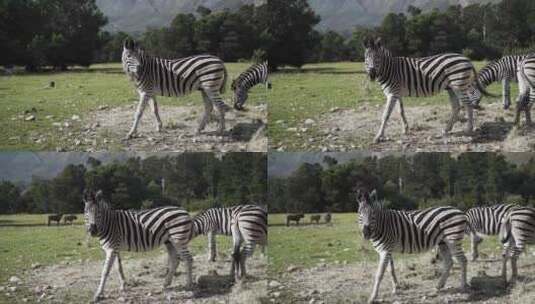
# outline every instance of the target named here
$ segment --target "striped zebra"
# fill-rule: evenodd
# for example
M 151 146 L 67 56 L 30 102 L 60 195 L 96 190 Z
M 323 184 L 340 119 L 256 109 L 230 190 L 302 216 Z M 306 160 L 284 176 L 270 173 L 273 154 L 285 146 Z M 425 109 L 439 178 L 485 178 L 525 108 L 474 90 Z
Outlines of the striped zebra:
M 205 110 L 198 127 L 197 133 L 203 131 L 209 120 L 214 104 L 217 108 L 219 122 L 218 133 L 222 134 L 225 129 L 225 113 L 229 108 L 223 101 L 221 94 L 224 93 L 227 79 L 227 71 L 222 60 L 214 56 L 208 55 L 200 55 L 177 59 L 165 59 L 149 55 L 132 40 L 128 38 L 124 43 L 122 58 L 123 69 L 134 83 L 140 97 L 132 128 L 126 138 L 131 138 L 136 132 L 140 120 L 147 104 L 150 100 L 157 123 L 157 132 L 161 131 L 162 124 L 155 95 L 166 96 L 181 96 L 189 94 L 197 90 L 201 91 L 204 103 Z
M 532 126 L 531 113 L 531 109 L 535 101 L 535 54 L 530 54 L 521 62 L 518 71 L 519 86 L 520 94 L 516 106 L 515 125 L 518 126 L 520 125 L 520 114 L 523 110 L 525 112 L 526 120 L 526 126 Z
M 513 284 L 516 282 L 518 273 L 517 266 L 517 262 L 518 258 L 528 244 L 535 244 L 535 208 L 529 207 L 520 207 L 520 206 L 511 209 L 503 218 L 500 233 L 501 242 L 504 246 L 502 257 L 502 277 L 505 284 L 507 283 L 507 261 L 509 257 L 511 260 L 512 275 L 511 280 Z
M 168 253 L 168 266 L 166 278 L 164 284 L 164 288 L 170 285 L 178 265 L 179 259 L 185 262 L 187 274 L 187 289 L 192 287 L 192 257 L 188 249 L 188 244 L 192 234 L 192 221 L 187 211 L 177 207 L 163 207 L 145 210 L 138 212 L 127 210 L 113 210 L 107 202 L 103 199 L 101 191 L 96 192 L 85 190 L 83 196 L 85 207 L 84 215 L 87 231 L 93 237 L 99 237 L 101 247 L 105 253 L 106 257 L 99 285 L 94 297 L 95 302 L 99 300 L 102 295 L 107 278 L 116 258 L 117 259 L 121 290 L 125 290 L 125 277 L 123 271 L 120 254 L 121 250 L 141 252 L 153 250 L 164 244 Z
M 208 209 L 200 213 L 193 218 L 193 237 L 202 234 L 208 234 L 209 261 L 215 261 L 216 255 L 216 248 L 215 235 L 218 234 L 233 236 L 233 247 L 231 275 L 234 279 L 238 280 L 246 276 L 246 270 L 245 263 L 246 259 L 252 255 L 257 244 L 264 245 L 267 243 L 267 211 L 261 207 L 254 205 L 239 205 L 234 207 L 224 208 L 214 208 Z M 243 249 L 240 248 L 243 243 Z
M 466 233 L 471 236 L 471 251 L 472 261 L 476 261 L 479 255 L 478 246 L 483 240 L 480 235 L 491 236 L 500 234 L 500 232 L 503 217 L 516 205 L 510 204 L 498 204 L 491 206 L 470 208 L 466 212 L 469 224 Z
M 359 221 L 364 239 L 371 241 L 380 258 L 372 293 L 368 303 L 374 302 L 378 295 L 379 287 L 387 265 L 389 265 L 393 286 L 393 293 L 397 293 L 398 282 L 394 269 L 394 264 L 391 252 L 412 253 L 417 253 L 430 250 L 438 246 L 444 268 L 436 289 L 444 287 L 453 263 L 452 256 L 461 264 L 461 287 L 464 289 L 468 287 L 466 274 L 467 262 L 462 246 L 462 242 L 467 224 L 467 217 L 463 212 L 452 207 L 443 207 L 431 208 L 409 212 L 385 209 L 383 202 L 371 199 L 376 190 L 369 194 L 360 192 L 357 194 Z
M 370 38 L 364 41 L 365 53 L 365 65 L 366 71 L 371 80 L 379 82 L 387 99 L 380 128 L 374 139 L 375 143 L 384 140 L 384 134 L 387 122 L 396 103 L 398 101 L 403 125 L 403 133 L 408 134 L 409 128 L 403 106 L 402 97 L 409 96 L 421 97 L 435 95 L 446 89 L 449 94 L 452 114 L 444 130 L 444 134 L 450 133 L 454 124 L 459 118 L 460 105 L 463 104 L 468 114 L 468 121 L 465 133 L 471 134 L 473 130 L 473 109 L 478 108 L 482 93 L 489 96 L 493 96 L 484 90 L 477 78 L 477 72 L 468 58 L 458 54 L 441 54 L 423 58 L 393 57 L 390 51 L 382 45 L 381 39 L 374 40 Z
M 231 85 L 231 89 L 234 93 L 234 108 L 237 110 L 244 110 L 243 106 L 248 98 L 248 91 L 253 87 L 259 84 L 264 84 L 267 89 L 271 89 L 271 84 L 268 79 L 268 61 L 263 62 L 254 64 L 232 81 Z
M 498 60 L 489 62 L 488 64 L 479 71 L 478 78 L 483 87 L 487 87 L 494 82 L 498 81 L 502 81 L 502 92 L 504 109 L 509 109 L 511 104 L 510 93 L 510 81 L 518 82 L 518 68 L 523 60 L 528 56 L 526 55 L 514 55 L 512 56 L 505 56 Z

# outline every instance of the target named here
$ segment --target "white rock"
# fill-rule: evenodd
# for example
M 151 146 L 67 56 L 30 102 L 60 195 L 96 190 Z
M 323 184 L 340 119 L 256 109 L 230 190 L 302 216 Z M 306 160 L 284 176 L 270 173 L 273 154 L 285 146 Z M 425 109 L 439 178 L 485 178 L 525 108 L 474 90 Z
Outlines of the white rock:
M 274 292 L 273 291 L 272 296 L 276 298 L 280 297 L 281 293 L 279 292 Z
M 12 287 L 8 287 L 8 290 L 12 292 L 15 292 L 17 289 L 17 287 L 13 286 Z
M 9 282 L 12 283 L 17 283 L 21 282 L 21 279 L 16 276 L 12 276 L 9 278 Z
M 268 285 L 269 287 L 274 288 L 279 287 L 281 284 L 279 282 L 275 281 L 270 281 Z
M 306 119 L 304 122 L 305 125 L 311 125 L 315 124 L 315 121 L 314 120 L 309 118 L 310 119 Z
M 71 120 L 75 121 L 79 121 L 80 120 L 80 116 L 78 115 L 73 115 L 71 118 Z
M 37 118 L 33 115 L 30 115 L 26 117 L 25 120 L 26 121 L 33 121 Z

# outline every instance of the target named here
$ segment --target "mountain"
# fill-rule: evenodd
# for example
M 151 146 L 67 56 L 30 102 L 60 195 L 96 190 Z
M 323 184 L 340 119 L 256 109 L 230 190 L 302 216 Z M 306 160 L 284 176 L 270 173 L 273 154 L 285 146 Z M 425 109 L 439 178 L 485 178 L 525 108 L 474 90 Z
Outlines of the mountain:
M 258 5 L 262 4 L 265 0 L 112 0 L 97 0 L 96 2 L 102 12 L 108 17 L 109 23 L 106 29 L 112 31 L 125 31 L 131 33 L 139 33 L 144 31 L 148 27 L 158 27 L 167 26 L 178 13 L 194 13 L 198 6 L 203 6 L 215 11 L 219 11 L 227 9 L 234 10 L 245 4 L 254 4 Z
M 160 27 L 168 25 L 177 13 L 190 13 L 195 12 L 196 8 L 201 5 L 216 11 L 228 9 L 234 10 L 245 4 L 252 4 L 259 5 L 269 0 L 112 0 L 97 0 L 97 4 L 109 20 L 107 30 L 116 31 L 120 30 L 132 33 L 142 32 L 148 27 Z M 315 12 L 321 16 L 322 20 L 317 29 L 322 30 L 330 29 L 344 33 L 350 33 L 354 25 L 376 25 L 380 23 L 384 16 L 390 12 L 406 12 L 407 8 L 411 5 L 427 10 L 435 8 L 444 9 L 451 5 L 467 5 L 478 3 L 495 2 L 499 0 L 307 0 Z

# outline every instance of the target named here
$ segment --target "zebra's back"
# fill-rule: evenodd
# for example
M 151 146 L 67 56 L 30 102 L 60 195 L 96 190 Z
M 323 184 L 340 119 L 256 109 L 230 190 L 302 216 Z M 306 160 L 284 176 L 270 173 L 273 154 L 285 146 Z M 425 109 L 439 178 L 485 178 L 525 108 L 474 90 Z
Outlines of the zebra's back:
M 258 84 L 262 83 L 266 83 L 268 78 L 268 66 L 267 62 L 258 63 L 253 65 L 239 75 L 238 78 L 233 81 L 231 85 L 231 90 L 235 91 L 239 88 L 247 90 Z
M 516 206 L 512 204 L 500 204 L 496 205 L 487 207 L 480 207 L 470 208 L 466 213 L 470 226 L 475 232 L 486 235 L 496 235 L 500 232 L 503 216 Z

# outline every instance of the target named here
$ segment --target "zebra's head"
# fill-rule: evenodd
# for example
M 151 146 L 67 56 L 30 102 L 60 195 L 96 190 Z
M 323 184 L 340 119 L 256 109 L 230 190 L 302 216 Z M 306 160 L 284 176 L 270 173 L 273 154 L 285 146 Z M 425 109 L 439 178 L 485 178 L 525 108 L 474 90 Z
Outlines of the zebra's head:
M 373 202 L 372 198 L 376 197 L 376 189 L 369 193 L 365 191 L 358 190 L 357 193 L 358 210 L 359 216 L 359 222 L 362 230 L 363 236 L 366 240 L 370 239 L 372 236 L 374 230 L 375 232 L 376 218 L 376 213 L 377 211 Z
M 87 231 L 92 237 L 98 236 L 99 228 L 102 224 L 102 219 L 101 212 L 104 206 L 101 203 L 102 195 L 102 191 L 95 192 L 91 190 L 86 189 L 83 194 L 83 200 L 85 205 L 84 210 L 85 223 Z
M 385 53 L 385 49 L 382 44 L 381 38 L 374 39 L 370 37 L 364 40 L 363 45 L 365 49 L 365 55 L 364 53 L 365 63 L 365 68 L 367 73 L 373 82 L 377 77 L 380 70 L 381 71 L 382 66 Z
M 141 63 L 141 55 L 140 48 L 134 40 L 130 38 L 126 38 L 124 42 L 123 47 L 122 59 L 123 69 L 129 76 L 137 78 L 139 75 Z

